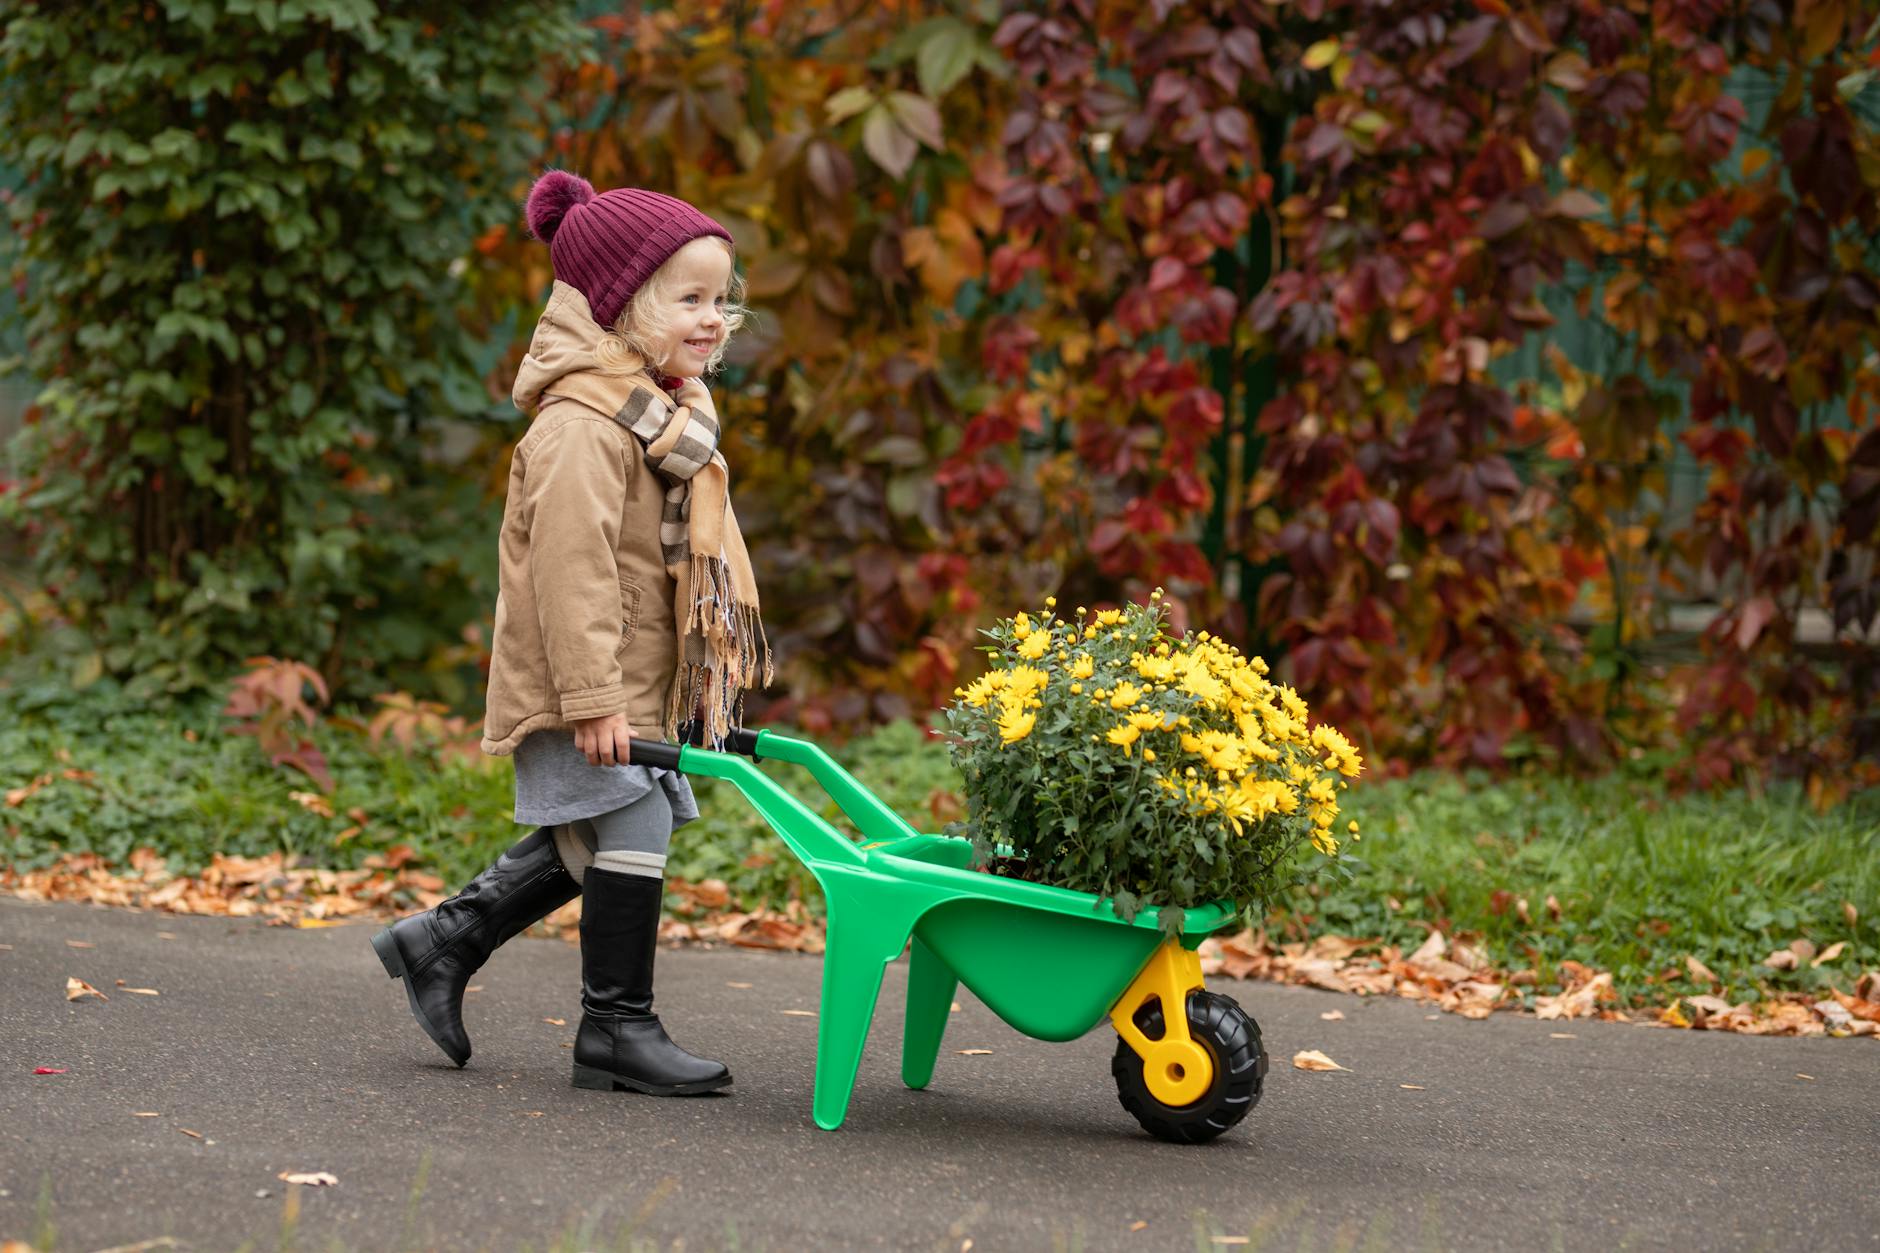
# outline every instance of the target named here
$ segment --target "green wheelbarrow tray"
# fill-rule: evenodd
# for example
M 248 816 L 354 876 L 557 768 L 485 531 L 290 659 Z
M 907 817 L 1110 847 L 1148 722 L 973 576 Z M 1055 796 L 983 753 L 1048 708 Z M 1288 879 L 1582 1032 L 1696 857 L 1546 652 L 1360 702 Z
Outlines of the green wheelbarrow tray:
M 1180 944 L 1165 941 L 1151 909 L 1126 922 L 1094 895 L 971 871 L 970 841 L 918 832 L 815 744 L 766 730 L 735 732 L 725 753 L 688 745 L 633 741 L 630 761 L 728 781 L 740 791 L 819 881 L 826 897 L 827 931 L 813 1105 L 816 1125 L 832 1131 L 844 1120 L 886 966 L 911 945 L 901 1076 L 909 1087 L 922 1088 L 930 1081 L 958 983 L 963 984 L 1002 1019 L 1023 1034 L 1050 1042 L 1076 1039 L 1109 1016 L 1132 1053 L 1144 1056 L 1148 1085 L 1170 1110 L 1221 1085 L 1237 1059 L 1217 1059 L 1189 1038 L 1181 1015 L 1151 1040 L 1138 1024 L 1162 1022 L 1160 1006 L 1182 1002 L 1202 984 L 1195 947 L 1235 919 L 1234 907 L 1223 901 L 1187 910 Z M 862 843 L 853 842 L 738 753 L 806 767 L 861 832 Z M 1234 1040 L 1209 1041 L 1215 1052 L 1236 1052 Z

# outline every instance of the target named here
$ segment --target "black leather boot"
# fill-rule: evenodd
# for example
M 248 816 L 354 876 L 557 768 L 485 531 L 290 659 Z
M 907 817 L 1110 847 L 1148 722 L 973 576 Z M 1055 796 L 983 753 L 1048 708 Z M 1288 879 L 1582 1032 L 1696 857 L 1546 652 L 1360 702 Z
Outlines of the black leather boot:
M 583 907 L 580 928 L 583 977 L 583 1014 L 574 1046 L 573 1082 L 575 1087 L 608 1090 L 623 1088 L 660 1096 L 702 1093 L 729 1085 L 733 1077 L 722 1064 L 693 1056 L 671 1041 L 652 1009 L 654 965 L 663 895 L 662 879 L 589 868 L 583 879 Z
M 470 979 L 497 947 L 576 896 L 581 889 L 562 864 L 548 828 L 539 828 L 509 850 L 456 895 L 425 912 L 402 918 L 373 937 L 373 946 L 390 977 L 404 979 L 410 1007 L 422 1028 L 459 1067 L 466 1063 L 472 1051 L 461 1017 L 463 993 Z

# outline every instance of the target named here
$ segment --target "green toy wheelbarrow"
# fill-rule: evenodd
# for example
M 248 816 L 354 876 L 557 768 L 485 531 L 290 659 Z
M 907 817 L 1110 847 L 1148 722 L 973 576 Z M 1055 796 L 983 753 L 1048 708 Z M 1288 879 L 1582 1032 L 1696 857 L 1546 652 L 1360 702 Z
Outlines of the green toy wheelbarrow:
M 885 969 L 912 941 L 902 1057 L 902 1080 L 916 1090 L 929 1084 L 957 986 L 963 984 L 1010 1026 L 1045 1041 L 1072 1041 L 1107 1017 L 1120 1036 L 1111 1068 L 1122 1104 L 1148 1132 L 1172 1142 L 1204 1143 L 1238 1123 L 1259 1099 L 1268 1064 L 1257 1025 L 1232 998 L 1205 991 L 1196 949 L 1206 936 L 1231 924 L 1235 913 L 1225 902 L 1188 910 L 1180 941 L 1162 937 L 1151 910 L 1126 923 L 1094 895 L 972 871 L 969 840 L 919 833 L 814 743 L 768 731 L 739 730 L 727 742 L 728 752 L 636 739 L 629 760 L 735 785 L 817 879 L 826 897 L 827 927 L 813 1103 L 815 1124 L 832 1131 L 844 1121 Z M 856 844 L 751 764 L 766 758 L 806 767 L 862 834 Z

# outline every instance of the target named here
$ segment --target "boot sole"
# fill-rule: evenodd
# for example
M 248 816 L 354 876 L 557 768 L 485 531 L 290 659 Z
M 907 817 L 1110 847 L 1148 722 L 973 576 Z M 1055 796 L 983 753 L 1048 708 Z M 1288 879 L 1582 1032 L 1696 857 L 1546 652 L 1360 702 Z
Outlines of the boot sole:
M 470 1057 L 467 1051 L 461 1058 L 446 1044 L 421 1008 L 401 954 L 388 927 L 372 937 L 372 946 L 389 976 L 396 980 L 402 980 L 412 1014 L 429 1038 L 461 1069 Z
M 655 1096 L 672 1096 L 700 1094 L 724 1088 L 732 1083 L 732 1076 L 728 1073 L 722 1077 L 676 1085 L 661 1085 L 648 1083 L 601 1069 L 575 1064 L 573 1068 L 573 1084 L 574 1088 L 607 1091 L 628 1090 Z

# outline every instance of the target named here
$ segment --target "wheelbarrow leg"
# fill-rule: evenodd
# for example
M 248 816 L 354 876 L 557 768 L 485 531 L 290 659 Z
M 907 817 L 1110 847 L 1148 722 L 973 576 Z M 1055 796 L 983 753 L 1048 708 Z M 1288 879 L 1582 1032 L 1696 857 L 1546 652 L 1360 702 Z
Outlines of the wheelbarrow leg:
M 827 903 L 827 942 L 824 964 L 813 1109 L 815 1123 L 824 1130 L 836 1130 L 845 1118 L 886 965 L 900 955 L 927 897 L 871 875 L 866 883 L 850 883 L 845 876 L 825 873 L 823 882 Z
M 917 935 L 912 942 L 908 980 L 902 1067 L 902 1077 L 907 1087 L 923 1089 L 931 1080 L 941 1040 L 948 1024 L 957 981 L 955 973 Z

